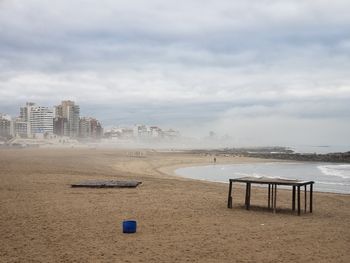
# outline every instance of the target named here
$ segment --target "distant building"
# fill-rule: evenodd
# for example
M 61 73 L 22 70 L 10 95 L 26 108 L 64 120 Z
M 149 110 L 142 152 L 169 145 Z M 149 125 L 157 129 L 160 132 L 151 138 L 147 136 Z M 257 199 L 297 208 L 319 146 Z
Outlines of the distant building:
M 20 114 L 19 118 L 23 121 L 28 122 L 30 120 L 30 116 L 31 108 L 36 106 L 36 104 L 32 102 L 28 102 L 27 101 L 26 106 L 22 107 L 20 107 Z
M 121 138 L 124 139 L 133 139 L 134 137 L 134 133 L 133 129 L 129 128 L 122 128 L 121 130 L 122 134 L 121 132 Z
M 64 136 L 74 137 L 78 137 L 79 135 L 80 113 L 80 109 L 79 105 L 76 105 L 74 101 L 66 100 L 68 101 L 63 101 L 62 100 L 61 105 L 55 106 L 55 118 L 61 118 L 66 119 L 67 124 L 66 128 L 63 128 Z M 63 130 L 61 129 L 56 132 L 60 132 Z M 59 121 L 62 122 L 66 122 L 63 120 Z
M 151 126 L 150 129 L 150 133 L 151 137 L 162 137 L 162 131 L 159 127 L 155 126 Z
M 59 117 L 55 117 L 53 121 L 53 133 L 59 136 L 67 136 L 69 132 L 68 131 L 68 122 L 67 118 Z
M 172 139 L 180 137 L 180 132 L 178 131 L 172 130 L 174 129 L 168 129 L 170 130 L 163 131 L 163 135 L 165 138 Z
M 162 139 L 171 139 L 175 138 L 180 137 L 180 133 L 179 132 L 172 129 L 167 130 L 163 130 L 157 126 L 148 126 L 140 124 L 134 126 L 134 137 L 141 140 L 147 139 L 145 140 Z
M 91 127 L 90 122 L 88 118 L 81 118 L 79 124 L 79 137 L 83 138 L 87 138 L 90 137 L 91 131 Z
M 36 104 L 32 102 L 27 102 L 25 107 L 20 107 L 20 115 L 16 122 L 20 123 L 16 129 L 15 127 L 16 132 L 16 136 L 18 134 L 17 132 L 17 128 L 19 128 L 20 132 L 20 137 L 27 137 L 31 138 L 32 136 L 31 125 L 30 121 L 31 117 L 31 112 L 32 108 L 36 106 Z M 26 136 L 23 134 L 24 130 L 23 131 L 24 127 L 26 130 Z M 25 122 L 26 124 L 25 126 L 22 122 Z
M 128 128 L 122 127 L 124 128 L 112 128 L 104 133 L 104 136 L 108 138 L 117 139 L 127 140 L 134 139 L 134 131 L 132 128 Z
M 47 133 L 52 134 L 53 132 L 53 121 L 54 115 L 53 110 L 47 107 L 37 106 L 35 106 L 31 108 L 30 118 L 30 122 L 31 132 L 33 135 L 38 134 L 43 134 Z
M 80 132 L 79 137 L 84 138 L 95 138 L 93 139 L 101 138 L 103 134 L 103 130 L 102 126 L 100 122 L 94 118 L 89 118 L 83 117 L 82 119 L 81 117 L 79 124 L 79 128 Z
M 40 134 L 40 136 L 47 133 L 53 133 L 53 118 L 54 114 L 52 109 L 48 107 L 39 106 L 32 102 L 27 102 L 25 106 L 20 108 L 20 116 L 15 120 L 14 125 L 14 132 L 16 136 L 32 138 Z
M 3 137 L 7 138 L 11 136 L 11 117 L 9 115 L 1 114 L 0 112 L 0 137 Z
M 29 122 L 24 121 L 20 118 L 17 118 L 14 122 L 14 134 L 16 137 L 27 138 L 28 136 L 28 124 Z
M 146 125 L 142 125 L 143 124 L 139 125 L 135 125 L 134 128 L 134 136 L 137 138 L 142 138 L 149 137 L 150 133 L 150 131 L 148 130 Z

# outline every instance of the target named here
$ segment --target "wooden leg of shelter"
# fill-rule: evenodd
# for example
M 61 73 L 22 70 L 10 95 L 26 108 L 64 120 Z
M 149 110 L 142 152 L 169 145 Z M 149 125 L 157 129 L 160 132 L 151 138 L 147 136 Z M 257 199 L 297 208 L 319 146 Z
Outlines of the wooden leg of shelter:
M 251 187 L 251 183 L 246 183 L 246 198 L 245 203 L 247 211 L 248 210 L 250 209 L 250 197 Z
M 277 184 L 275 184 L 274 187 L 274 193 L 275 191 L 274 195 L 273 208 L 273 212 L 276 213 L 276 209 L 277 195 Z
M 310 187 L 310 213 L 312 213 L 313 205 L 313 185 L 311 182 Z
M 271 184 L 268 184 L 268 208 L 270 208 L 270 200 L 271 188 Z
M 248 183 L 246 183 L 245 199 L 245 204 L 247 211 L 248 209 L 248 205 L 247 207 L 248 203 Z
M 307 187 L 308 186 L 304 185 L 304 213 L 306 213 L 307 209 Z
M 248 208 L 250 208 L 251 192 L 251 183 L 249 183 L 249 193 L 248 204 Z
M 297 192 L 298 198 L 297 196 L 298 200 L 298 215 L 300 215 L 300 186 L 297 186 L 297 190 L 298 194 Z
M 296 186 L 293 186 L 292 189 L 292 210 L 295 211 L 295 198 L 296 190 Z
M 271 205 L 272 213 L 274 210 L 274 198 L 275 194 L 274 189 L 274 184 L 272 184 L 271 187 Z
M 229 184 L 229 188 L 228 199 L 228 206 L 227 204 L 228 208 L 232 208 L 232 183 L 230 180 Z
M 271 207 L 273 210 L 273 206 L 274 194 L 274 186 L 272 183 L 272 187 L 271 191 L 272 189 L 271 194 Z

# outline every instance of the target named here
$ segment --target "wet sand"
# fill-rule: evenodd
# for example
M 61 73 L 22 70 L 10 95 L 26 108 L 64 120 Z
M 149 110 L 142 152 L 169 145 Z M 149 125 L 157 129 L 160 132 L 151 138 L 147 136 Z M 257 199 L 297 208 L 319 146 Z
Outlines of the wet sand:
M 235 189 L 233 209 L 226 209 L 228 184 L 198 181 L 176 177 L 173 173 L 174 168 L 212 162 L 212 157 L 178 153 L 147 151 L 144 157 L 139 157 L 127 151 L 118 150 L 70 149 L 64 150 L 24 149 L 20 150 L 0 150 L 0 262 L 350 262 L 350 195 L 314 193 L 314 213 L 297 216 L 291 212 L 291 190 L 278 190 L 277 215 L 266 209 L 267 189 L 252 188 L 252 207 L 249 212 L 243 208 L 244 194 L 242 187 Z M 144 182 L 139 187 L 132 189 L 95 189 L 71 188 L 69 184 L 90 179 L 138 180 Z M 121 222 L 126 219 L 135 219 L 138 223 L 137 234 L 122 234 Z M 218 163 L 260 162 L 264 160 L 233 157 L 219 157 Z

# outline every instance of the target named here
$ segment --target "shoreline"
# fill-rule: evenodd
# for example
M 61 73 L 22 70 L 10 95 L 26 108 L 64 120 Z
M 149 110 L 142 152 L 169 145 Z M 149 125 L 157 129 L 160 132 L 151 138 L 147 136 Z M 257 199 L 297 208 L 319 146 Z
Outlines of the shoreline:
M 157 170 L 161 172 L 171 176 L 175 179 L 186 180 L 193 180 L 202 182 L 215 183 L 224 184 L 228 184 L 228 182 L 220 181 L 215 181 L 204 179 L 200 179 L 187 177 L 179 175 L 175 173 L 176 170 L 182 168 L 187 168 L 205 166 L 216 165 L 217 164 L 210 163 L 196 163 L 198 164 L 191 163 L 191 165 L 190 166 L 185 164 L 167 166 L 158 168 Z M 313 192 L 315 193 L 324 194 L 332 194 L 339 195 L 350 196 L 350 193 L 332 192 L 315 190 L 314 188 Z M 284 160 L 259 159 L 262 161 L 256 162 L 257 163 L 263 163 L 267 162 L 271 163 L 286 162 L 288 163 L 290 161 Z M 218 166 L 219 165 L 231 165 L 235 164 L 252 163 L 256 163 L 249 160 L 245 161 L 247 162 L 223 163 L 217 163 Z M 290 189 L 286 188 L 279 188 L 279 191 L 291 191 Z M 255 185 L 251 186 L 254 187 L 264 188 L 263 186 Z M 299 161 L 302 163 L 308 163 L 310 162 Z M 243 184 L 240 186 L 243 187 Z M 318 163 L 320 162 L 316 162 L 314 163 Z

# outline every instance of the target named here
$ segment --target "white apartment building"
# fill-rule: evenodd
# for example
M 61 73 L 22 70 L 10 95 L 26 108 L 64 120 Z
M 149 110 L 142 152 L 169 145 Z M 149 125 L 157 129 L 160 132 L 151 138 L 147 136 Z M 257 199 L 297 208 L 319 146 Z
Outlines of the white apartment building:
M 25 107 L 20 107 L 20 117 L 16 120 L 15 125 L 15 131 L 16 135 L 23 137 L 26 129 L 27 137 L 30 138 L 35 137 L 36 133 L 37 134 L 53 133 L 53 122 L 54 114 L 52 109 L 48 107 L 44 107 L 36 105 L 36 104 L 31 102 L 27 102 Z
M 36 134 L 53 133 L 53 121 L 54 115 L 53 110 L 47 107 L 36 106 L 31 108 L 30 121 L 30 123 L 31 133 L 35 135 Z

